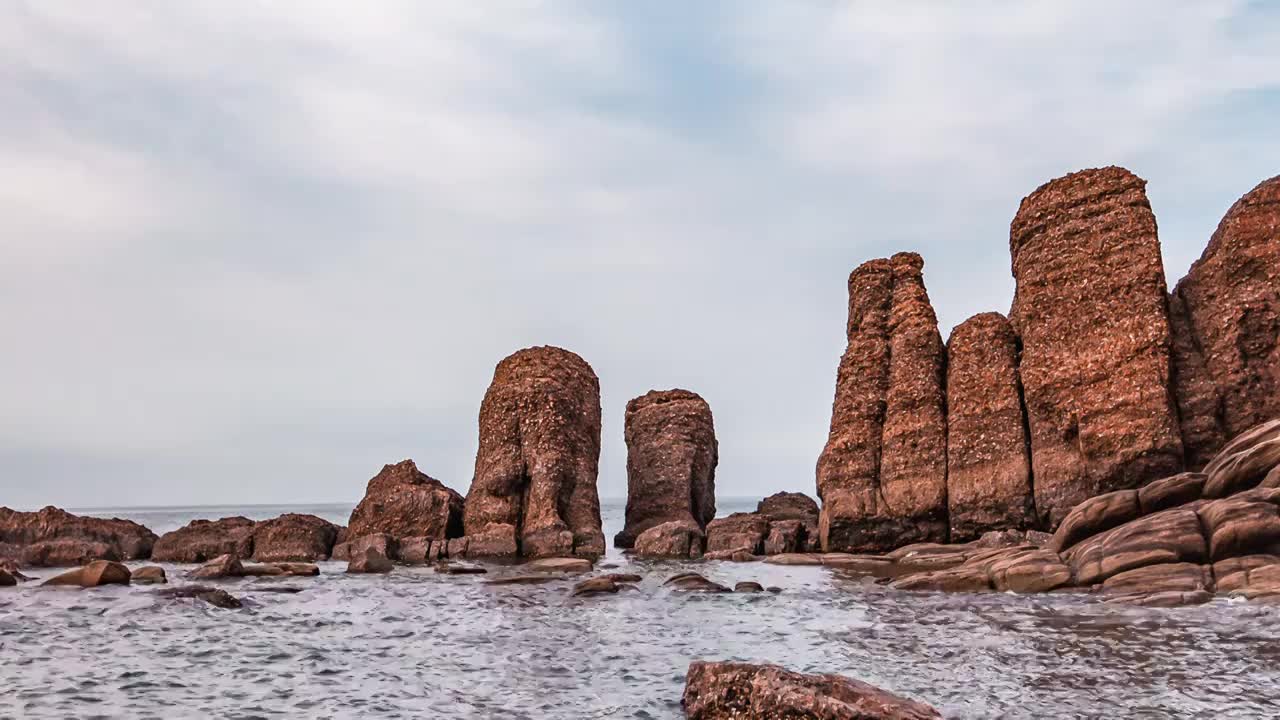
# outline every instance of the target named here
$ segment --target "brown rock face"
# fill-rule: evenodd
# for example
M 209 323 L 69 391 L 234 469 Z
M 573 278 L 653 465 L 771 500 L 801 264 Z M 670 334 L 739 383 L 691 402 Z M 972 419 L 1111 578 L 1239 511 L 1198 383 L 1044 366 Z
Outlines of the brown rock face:
M 601 417 L 598 379 L 587 363 L 574 353 L 554 347 L 536 347 L 519 351 L 500 362 L 481 406 L 479 442 L 475 475 L 465 503 L 464 522 L 468 554 L 480 554 L 480 549 L 529 557 L 568 556 L 597 557 L 605 553 L 597 488 Z
M 948 501 L 951 541 L 969 541 L 990 530 L 1036 528 L 1027 442 L 1017 364 L 1018 357 L 1017 340 L 1007 319 L 998 313 L 983 313 L 970 318 L 955 328 L 947 344 Z
M 942 718 L 939 713 L 927 705 L 897 696 L 872 685 L 837 675 L 802 675 L 776 666 L 726 662 L 697 662 L 690 663 L 682 703 L 688 720 L 732 720 L 740 718 L 804 718 L 814 720 L 925 720 Z
M 145 559 L 150 556 L 156 537 L 150 530 L 132 521 L 77 516 L 50 505 L 37 512 L 21 512 L 0 506 L 0 557 L 11 558 L 26 566 L 65 566 L 82 564 L 94 559 L 115 560 Z
M 225 554 L 248 558 L 253 555 L 253 548 L 255 522 L 242 516 L 235 516 L 214 521 L 206 520 L 194 520 L 182 528 L 166 533 L 156 541 L 151 558 L 158 562 L 189 563 L 201 563 Z
M 328 559 L 338 534 L 338 526 L 316 516 L 290 513 L 256 524 L 253 531 L 253 558 L 260 562 L 311 562 Z
M 632 548 L 637 536 L 652 527 L 669 522 L 689 522 L 702 529 L 715 517 L 714 473 L 718 460 L 718 449 L 710 407 L 698 394 L 676 388 L 666 391 L 652 391 L 628 402 L 625 416 L 625 438 L 627 446 L 628 495 L 625 528 L 614 537 L 614 546 L 622 548 Z
M 347 537 L 356 538 L 377 533 L 385 533 L 397 538 L 412 537 L 426 537 L 437 541 L 462 536 L 463 500 L 461 495 L 420 471 L 411 459 L 392 465 L 386 465 L 368 484 L 365 496 L 352 512 L 348 526 Z
M 1024 199 L 1011 227 L 1010 244 L 1016 288 L 1010 319 L 1023 344 L 1020 368 L 1029 427 L 1036 511 L 1052 527 L 1077 503 L 1099 493 L 1133 488 L 1151 479 L 1178 472 L 1183 466 L 1183 451 L 1177 415 L 1170 396 L 1170 332 L 1166 309 L 1166 289 L 1155 220 L 1144 190 L 1146 182 L 1120 167 L 1081 171 L 1049 182 Z
M 830 551 L 875 551 L 919 541 L 945 541 L 948 532 L 946 489 L 946 431 L 943 345 L 922 279 L 923 260 L 916 254 L 901 253 L 888 260 L 872 260 L 855 269 L 849 279 L 850 307 L 847 331 L 848 345 L 840 364 L 829 439 L 817 465 L 817 487 L 824 504 L 819 529 L 823 549 Z
M 1191 352 L 1177 357 L 1178 397 L 1192 461 L 1201 461 L 1220 447 L 1222 437 L 1232 437 L 1261 422 L 1280 416 L 1280 176 L 1264 181 L 1234 204 L 1223 218 L 1203 254 L 1177 286 L 1171 301 L 1171 314 L 1185 322 L 1185 342 Z M 1213 421 L 1220 421 L 1223 436 L 1217 436 Z M 1220 399 L 1220 414 L 1213 414 Z

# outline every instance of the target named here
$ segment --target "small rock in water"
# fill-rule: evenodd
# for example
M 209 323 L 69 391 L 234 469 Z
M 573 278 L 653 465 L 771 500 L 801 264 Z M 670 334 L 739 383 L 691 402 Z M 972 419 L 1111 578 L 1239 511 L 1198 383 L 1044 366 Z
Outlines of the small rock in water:
M 722 593 L 732 592 L 730 588 L 709 580 L 698 573 L 681 573 L 669 579 L 663 584 L 671 586 L 676 590 L 688 592 L 699 592 Z
M 542 558 L 533 560 L 526 564 L 527 569 L 536 572 L 545 572 L 578 573 L 589 572 L 592 568 L 592 562 L 585 558 L 574 558 L 558 557 L 556 558 Z
M 207 562 L 198 568 L 188 573 L 187 577 L 193 579 L 220 579 L 234 577 L 239 577 L 243 575 L 243 567 L 238 557 L 234 554 L 223 554 Z
M 350 558 L 346 572 L 354 574 L 374 574 L 389 573 L 393 568 L 393 563 L 384 555 L 375 548 L 370 547 Z
M 224 590 L 200 585 L 191 585 L 167 588 L 157 591 L 157 594 L 163 597 L 178 599 L 197 599 L 223 609 L 237 609 L 242 607 L 241 601 Z
M 462 563 L 447 562 L 438 564 L 435 568 L 435 572 L 439 573 L 456 575 L 475 574 L 483 574 L 487 573 L 487 569 L 480 566 Z
M 572 596 L 588 596 L 604 594 L 613 594 L 618 592 L 620 588 L 619 584 L 608 577 L 596 577 L 581 582 L 575 585 L 572 591 Z
M 764 591 L 764 587 L 759 583 L 752 581 L 737 582 L 734 588 L 734 592 L 739 593 L 758 593 Z
M 131 582 L 135 584 L 163 584 L 167 583 L 167 577 L 164 569 L 158 566 L 147 566 L 138 569 L 132 572 Z
M 131 573 L 127 567 L 117 562 L 104 560 L 95 560 L 80 568 L 72 570 L 45 581 L 42 585 L 57 586 L 78 586 L 84 588 L 88 588 L 111 584 L 129 585 Z

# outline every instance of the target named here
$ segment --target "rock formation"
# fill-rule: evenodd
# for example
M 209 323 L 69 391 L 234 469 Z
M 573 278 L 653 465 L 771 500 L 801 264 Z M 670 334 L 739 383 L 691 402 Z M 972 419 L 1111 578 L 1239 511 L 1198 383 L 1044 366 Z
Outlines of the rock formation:
M 348 525 L 346 537 L 351 540 L 375 533 L 385 533 L 395 538 L 422 537 L 432 540 L 445 541 L 462 535 L 463 499 L 461 495 L 420 471 L 411 459 L 392 465 L 387 465 L 368 482 L 365 496 L 352 512 Z
M 951 542 L 969 541 L 990 530 L 1031 528 L 1036 527 L 1027 443 L 1018 374 L 1017 339 L 1007 319 L 997 313 L 983 313 L 970 318 L 952 330 L 947 346 L 947 490 Z
M 652 527 L 669 522 L 680 522 L 702 530 L 715 516 L 715 495 L 714 478 L 718 457 L 718 449 L 710 407 L 698 394 L 684 390 L 652 391 L 630 401 L 626 406 L 624 434 L 628 450 L 627 464 L 628 486 L 625 528 L 614 537 L 614 546 L 631 549 L 637 536 Z
M 166 533 L 156 541 L 151 557 L 158 562 L 201 563 L 225 554 L 244 559 L 255 559 L 262 562 L 283 562 L 288 561 L 311 562 L 328 559 L 341 529 L 318 516 L 290 513 L 260 523 L 241 516 L 211 520 L 197 519 L 182 528 Z
M 808 675 L 792 672 L 776 666 L 729 662 L 710 662 L 694 661 L 688 668 L 682 703 L 688 720 L 731 720 L 739 718 L 804 718 L 814 720 L 933 720 L 943 717 L 931 707 L 893 694 L 869 684 L 834 674 Z
M 1016 288 L 1010 319 L 1022 342 L 1021 373 L 1029 428 L 1036 509 L 1049 527 L 1055 527 L 1075 504 L 1097 494 L 1130 487 L 1183 469 L 1183 452 L 1176 410 L 1170 397 L 1170 333 L 1166 307 L 1166 288 L 1154 216 L 1144 191 L 1145 181 L 1120 167 L 1075 172 L 1047 183 L 1024 199 L 1011 226 L 1010 245 Z
M 770 532 L 765 541 L 763 550 L 765 555 L 803 551 L 815 551 L 820 549 L 819 532 L 820 509 L 815 501 L 802 493 L 792 492 L 779 492 L 763 499 L 758 503 L 756 513 L 768 518 L 770 522 Z M 793 535 L 796 541 L 789 540 Z
M 257 524 L 253 531 L 253 559 L 262 562 L 312 562 L 328 559 L 338 534 L 338 526 L 314 515 L 289 513 Z
M 817 486 L 823 505 L 819 531 L 824 550 L 870 551 L 887 549 L 907 542 L 944 541 L 948 533 L 946 491 L 946 434 L 943 345 L 922 279 L 923 260 L 916 254 L 900 253 L 892 258 L 869 261 L 854 270 L 849 279 L 848 345 L 840 364 L 829 439 L 817 464 Z
M 50 505 L 37 512 L 19 512 L 0 506 L 0 558 L 10 558 L 21 566 L 51 567 L 81 565 L 92 560 L 123 560 L 144 559 L 150 556 L 157 537 L 150 530 L 132 521 L 77 516 Z
M 1280 175 L 1258 185 L 1234 204 L 1218 226 L 1202 256 L 1179 283 L 1170 299 L 1170 314 L 1174 324 L 1175 354 L 1175 391 L 1182 420 L 1182 431 L 1188 445 L 1188 462 L 1197 467 L 1220 447 L 1224 438 L 1234 436 L 1263 421 L 1280 416 L 1280 196 Z
M 598 379 L 587 363 L 574 353 L 554 347 L 535 347 L 519 351 L 500 362 L 482 404 L 479 419 L 479 443 L 475 474 L 464 507 L 465 552 L 470 556 L 498 555 L 599 557 L 605 551 L 597 489 L 601 418 Z

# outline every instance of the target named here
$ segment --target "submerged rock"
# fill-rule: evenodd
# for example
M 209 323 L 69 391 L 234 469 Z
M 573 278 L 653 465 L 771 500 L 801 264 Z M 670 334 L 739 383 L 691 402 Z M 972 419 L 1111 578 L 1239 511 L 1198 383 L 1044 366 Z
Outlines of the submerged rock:
M 774 666 L 743 663 L 695 661 L 689 665 L 682 702 L 688 720 L 733 720 L 739 718 L 804 718 L 808 720 L 939 720 L 942 716 L 931 707 L 890 693 L 872 685 L 837 675 L 805 675 Z
M 9 558 L 24 566 L 53 567 L 80 565 L 96 559 L 119 561 L 148 558 L 157 537 L 150 530 L 132 521 L 77 516 L 50 505 L 36 512 L 19 512 L 0 506 L 0 558 Z
M 475 475 L 465 503 L 464 522 L 467 556 L 520 555 L 527 557 L 572 556 L 596 558 L 605 552 L 596 482 L 600 449 L 600 410 L 599 381 L 589 365 L 576 354 L 553 346 L 523 349 L 500 362 L 481 406 L 479 442 Z
M 627 403 L 625 419 L 625 438 L 628 450 L 627 464 L 628 486 L 625 528 L 614 537 L 615 547 L 631 548 L 640 534 L 655 526 L 675 522 L 702 530 L 715 517 L 715 470 L 718 460 L 718 449 L 711 410 L 703 398 L 690 391 L 677 389 L 665 391 L 652 391 Z M 637 554 L 645 554 L 642 549 L 637 548 Z

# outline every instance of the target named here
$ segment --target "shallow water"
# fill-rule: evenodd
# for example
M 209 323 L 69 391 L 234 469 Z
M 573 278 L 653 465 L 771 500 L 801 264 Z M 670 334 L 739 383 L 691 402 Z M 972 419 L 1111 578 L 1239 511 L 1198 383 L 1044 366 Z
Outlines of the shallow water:
M 797 671 L 844 673 L 933 704 L 949 718 L 1272 718 L 1280 715 L 1280 609 L 1220 600 L 1202 607 L 1172 610 L 1111 607 L 1077 596 L 950 595 L 897 593 L 827 568 L 724 563 L 632 563 L 612 549 L 606 561 L 646 576 L 638 592 L 588 599 L 569 599 L 570 580 L 535 586 L 486 586 L 483 580 L 516 570 L 495 567 L 488 576 L 444 576 L 425 568 L 398 568 L 389 576 L 345 576 L 342 564 L 324 563 L 321 578 L 262 578 L 230 581 L 223 586 L 247 602 L 244 611 L 219 610 L 193 601 L 158 600 L 147 587 L 76 590 L 0 587 L 0 717 L 200 717 L 679 718 L 684 669 L 693 658 L 775 662 Z M 196 517 L 236 514 L 268 518 L 290 509 L 344 521 L 350 507 L 321 506 L 306 508 L 182 508 L 107 512 L 139 520 L 161 533 Z M 784 588 L 780 595 L 679 595 L 660 587 L 663 578 L 689 568 L 726 584 L 748 579 Z M 605 505 L 607 535 L 621 527 L 622 504 Z M 296 596 L 258 592 L 271 584 L 303 587 Z M 752 506 L 721 500 L 721 514 Z

